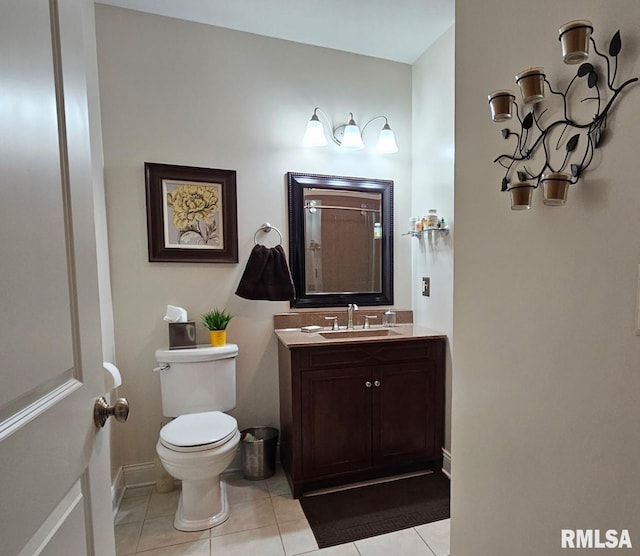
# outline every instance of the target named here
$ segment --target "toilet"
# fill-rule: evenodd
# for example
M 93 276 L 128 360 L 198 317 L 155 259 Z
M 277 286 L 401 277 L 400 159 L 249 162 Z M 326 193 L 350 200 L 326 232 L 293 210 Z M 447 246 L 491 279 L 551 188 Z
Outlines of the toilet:
M 174 521 L 175 528 L 184 531 L 199 531 L 219 525 L 229 517 L 229 508 L 226 491 L 226 484 L 220 480 L 220 476 L 233 460 L 239 446 L 240 436 L 236 420 L 223 412 L 236 406 L 236 359 L 239 348 L 234 344 L 227 344 L 221 347 L 201 346 L 184 349 L 157 349 L 156 356 L 160 376 L 163 416 L 174 418 L 161 429 L 156 449 L 161 463 L 170 475 L 182 481 L 182 489 Z

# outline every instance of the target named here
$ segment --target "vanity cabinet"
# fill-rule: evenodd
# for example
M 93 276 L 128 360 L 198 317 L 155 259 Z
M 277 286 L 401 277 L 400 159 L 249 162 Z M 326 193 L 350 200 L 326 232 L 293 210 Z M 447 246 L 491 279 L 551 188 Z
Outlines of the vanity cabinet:
M 392 342 L 376 341 L 290 348 L 279 342 L 281 437 L 281 461 L 296 498 L 308 490 L 403 472 L 441 466 L 442 460 L 444 397 L 444 364 L 445 338 L 435 338 Z

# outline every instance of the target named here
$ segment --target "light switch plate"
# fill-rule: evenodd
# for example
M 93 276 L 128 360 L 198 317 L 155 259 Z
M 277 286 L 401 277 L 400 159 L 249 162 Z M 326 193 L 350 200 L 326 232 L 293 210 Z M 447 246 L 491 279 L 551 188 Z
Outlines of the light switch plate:
M 422 280 L 422 295 L 427 297 L 430 296 L 430 277 L 423 277 Z
M 638 265 L 637 285 L 636 300 L 635 323 L 635 334 L 640 336 L 640 265 Z

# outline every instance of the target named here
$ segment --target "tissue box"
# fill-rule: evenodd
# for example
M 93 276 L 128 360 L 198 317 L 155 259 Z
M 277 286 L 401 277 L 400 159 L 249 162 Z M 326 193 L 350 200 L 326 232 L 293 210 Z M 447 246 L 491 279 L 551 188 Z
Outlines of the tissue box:
M 188 322 L 174 323 L 169 323 L 169 349 L 175 349 L 188 348 L 196 346 L 196 326 L 194 321 L 186 321 Z

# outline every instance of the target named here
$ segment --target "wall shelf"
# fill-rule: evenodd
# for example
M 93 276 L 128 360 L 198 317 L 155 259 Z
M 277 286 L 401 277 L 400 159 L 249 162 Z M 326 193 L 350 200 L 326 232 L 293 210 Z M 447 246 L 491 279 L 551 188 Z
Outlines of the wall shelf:
M 422 236 L 431 232 L 438 232 L 446 234 L 450 233 L 449 232 L 449 227 L 445 226 L 444 228 L 429 228 L 419 231 L 410 231 L 401 235 L 405 236 L 409 236 L 421 238 Z

